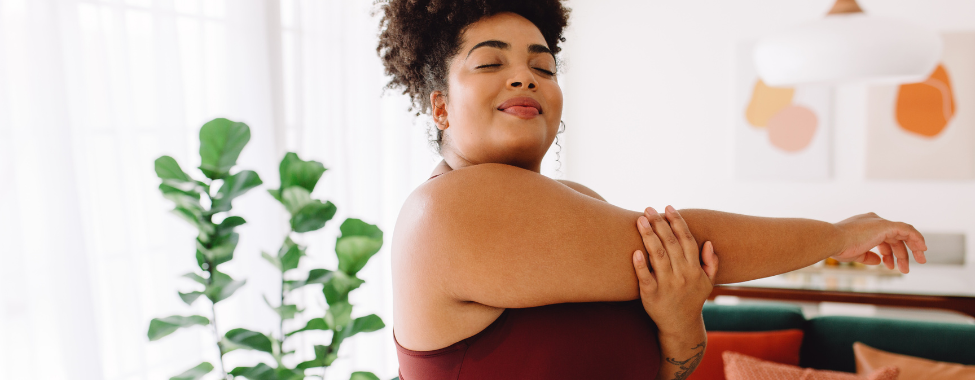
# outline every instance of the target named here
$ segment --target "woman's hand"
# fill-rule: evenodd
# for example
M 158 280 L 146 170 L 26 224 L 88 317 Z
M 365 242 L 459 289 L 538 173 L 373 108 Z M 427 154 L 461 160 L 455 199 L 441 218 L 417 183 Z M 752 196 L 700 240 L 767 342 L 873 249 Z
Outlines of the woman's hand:
M 897 266 L 902 273 L 909 273 L 909 258 L 907 247 L 911 249 L 917 262 L 922 264 L 926 262 L 924 253 L 927 248 L 923 236 L 912 226 L 905 223 L 888 221 L 872 213 L 855 216 L 834 224 L 839 228 L 842 234 L 844 244 L 839 254 L 832 256 L 835 260 L 847 262 L 854 261 L 870 265 L 876 265 L 883 262 L 889 270 L 895 268 L 895 257 Z M 875 247 L 879 249 L 880 256 L 870 250 Z
M 710 242 L 704 243 L 703 254 L 699 256 L 697 243 L 680 214 L 669 205 L 666 209 L 666 220 L 651 208 L 646 208 L 644 216 L 638 217 L 637 226 L 643 239 L 653 273 L 647 265 L 648 260 L 642 251 L 635 251 L 633 255 L 634 267 L 639 281 L 640 295 L 644 308 L 658 326 L 662 360 L 658 379 L 684 379 L 696 368 L 703 356 L 707 340 L 702 317 L 703 304 L 711 292 L 717 270 L 717 257 Z
M 704 302 L 711 293 L 717 268 L 717 258 L 709 241 L 704 244 L 703 254 L 699 256 L 697 243 L 680 214 L 669 205 L 666 210 L 666 220 L 652 208 L 647 208 L 644 215 L 639 218 L 637 224 L 645 245 L 653 272 L 648 267 L 645 253 L 641 251 L 634 252 L 633 260 L 640 287 L 640 295 L 645 309 L 661 330 L 679 330 L 700 317 Z M 701 262 L 702 258 L 704 262 L 703 268 Z

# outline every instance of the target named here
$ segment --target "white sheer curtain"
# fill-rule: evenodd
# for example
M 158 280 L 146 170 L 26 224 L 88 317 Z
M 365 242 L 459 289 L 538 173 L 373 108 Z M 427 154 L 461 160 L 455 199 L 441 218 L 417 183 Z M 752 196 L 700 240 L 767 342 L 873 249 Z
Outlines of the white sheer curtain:
M 277 163 L 286 150 L 296 151 L 305 159 L 317 159 L 329 167 L 315 195 L 335 202 L 340 212 L 325 230 L 306 237 L 312 266 L 334 267 L 334 239 L 339 222 L 349 216 L 377 224 L 385 231 L 387 245 L 360 274 L 368 283 L 352 294 L 356 316 L 375 312 L 387 322 L 387 329 L 350 339 L 327 378 L 341 379 L 356 370 L 370 370 L 385 379 L 395 376 L 397 366 L 391 336 L 392 318 L 389 249 L 396 214 L 408 193 L 427 176 L 436 161 L 426 143 L 425 129 L 411 118 L 402 95 L 379 97 L 385 80 L 375 50 L 377 19 L 371 15 L 372 1 L 260 0 L 0 0 L 0 379 L 166 379 L 204 360 L 214 362 L 216 355 L 209 332 L 204 328 L 184 329 L 158 342 L 147 342 L 146 331 L 150 318 L 197 312 L 181 302 L 174 292 L 189 286 L 177 277 L 193 268 L 193 230 L 168 212 L 172 206 L 159 195 L 152 161 L 163 153 L 174 156 L 187 171 L 198 165 L 198 127 L 216 116 L 247 122 L 253 138 L 240 157 L 240 166 L 258 171 L 269 189 L 277 186 Z M 273 251 L 280 244 L 286 223 L 282 209 L 260 188 L 235 201 L 235 212 L 247 219 L 235 257 L 225 271 L 249 282 L 217 309 L 221 333 L 237 326 L 270 333 L 276 319 L 260 298 L 277 291 L 275 271 L 259 258 L 261 250 Z M 268 358 L 235 350 L 227 356 L 227 366 L 250 365 Z M 306 291 L 303 298 L 313 310 L 314 295 Z M 308 336 L 306 345 L 321 337 Z

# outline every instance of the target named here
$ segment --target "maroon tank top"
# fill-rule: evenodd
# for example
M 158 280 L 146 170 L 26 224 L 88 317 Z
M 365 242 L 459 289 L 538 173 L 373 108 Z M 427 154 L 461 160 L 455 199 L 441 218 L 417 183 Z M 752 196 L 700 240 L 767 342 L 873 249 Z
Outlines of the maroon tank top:
M 656 378 L 660 357 L 656 327 L 645 311 L 640 300 L 621 302 L 569 303 L 519 309 L 507 309 L 489 326 L 477 334 L 445 348 L 432 351 L 413 351 L 396 344 L 400 368 L 399 375 L 401 380 L 555 379 L 592 379 L 643 380 Z
M 400 368 L 399 375 L 401 380 L 562 379 L 653 379 L 658 374 L 660 356 L 656 326 L 645 311 L 640 300 L 620 302 L 567 303 L 517 309 L 505 309 L 493 323 L 477 334 L 442 349 L 431 351 L 413 351 L 396 344 Z

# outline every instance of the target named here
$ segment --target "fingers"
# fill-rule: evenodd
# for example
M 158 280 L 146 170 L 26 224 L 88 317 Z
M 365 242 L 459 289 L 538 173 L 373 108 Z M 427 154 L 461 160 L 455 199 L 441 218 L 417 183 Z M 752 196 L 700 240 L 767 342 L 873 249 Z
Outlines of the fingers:
M 673 232 L 668 221 L 661 216 L 652 207 L 648 207 L 645 211 L 644 216 L 648 219 L 651 226 L 666 250 L 669 259 L 673 267 L 687 263 L 683 254 L 683 249 L 679 241 Z
M 899 240 L 895 240 L 891 242 L 888 242 L 893 252 L 893 256 L 896 257 L 897 265 L 900 272 L 905 274 L 909 272 L 909 265 L 907 249 L 903 241 Z
M 672 273 L 672 264 L 668 254 L 655 232 L 652 228 L 646 216 L 639 216 L 637 223 L 637 227 L 649 256 L 649 262 L 655 272 L 660 273 Z
M 702 268 L 709 279 L 712 285 L 716 285 L 716 276 L 718 268 L 718 257 L 714 252 L 713 245 L 710 241 L 706 241 L 701 252 L 701 257 L 703 262 L 703 266 Z
M 905 238 L 903 239 L 906 243 L 908 248 L 912 251 L 915 259 L 918 263 L 922 264 L 926 263 L 925 251 L 927 250 L 926 242 L 922 234 L 915 229 L 911 224 L 901 223 L 902 224 L 901 228 L 904 230 Z
M 632 259 L 634 267 L 638 280 L 641 292 L 647 292 L 651 293 L 656 291 L 657 287 L 657 283 L 653 275 L 650 271 L 644 258 L 644 253 L 639 250 L 634 252 Z
M 885 265 L 887 269 L 894 270 L 895 266 L 894 258 L 891 246 L 888 243 L 884 242 L 877 246 L 881 256 L 882 256 L 882 260 Z
M 854 261 L 867 265 L 879 265 L 882 261 L 881 257 L 878 254 L 871 251 L 867 251 L 862 255 Z
M 700 250 L 693 235 L 678 211 L 671 206 L 665 207 L 665 214 L 672 230 L 682 248 L 683 255 L 687 263 L 696 263 L 700 261 L 699 256 Z

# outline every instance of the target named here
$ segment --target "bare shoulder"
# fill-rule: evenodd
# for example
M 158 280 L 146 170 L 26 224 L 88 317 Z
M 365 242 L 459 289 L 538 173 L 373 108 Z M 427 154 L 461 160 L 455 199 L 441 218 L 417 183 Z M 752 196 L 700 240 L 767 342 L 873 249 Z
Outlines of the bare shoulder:
M 642 246 L 635 224 L 637 213 L 608 204 L 585 186 L 553 180 L 536 172 L 501 164 L 482 164 L 447 172 L 422 184 L 405 201 L 396 223 L 392 240 L 392 267 L 397 340 L 406 348 L 420 350 L 441 348 L 475 334 L 491 323 L 506 308 L 521 308 L 568 302 L 620 301 L 637 298 L 630 253 Z
M 559 182 L 581 193 L 594 198 L 605 202 L 606 200 L 593 190 L 579 183 L 573 181 L 565 180 L 556 180 Z
M 553 180 L 531 171 L 503 164 L 481 164 L 447 172 L 418 186 L 407 198 L 401 209 L 396 223 L 392 249 L 394 266 L 398 257 L 409 256 L 411 265 L 423 265 L 424 272 L 444 265 L 444 256 L 451 252 L 451 243 L 458 239 L 470 237 L 483 232 L 490 214 L 506 209 L 500 206 L 513 195 L 533 187 L 548 187 L 565 188 Z M 475 220 L 480 221 L 480 225 L 470 222 Z
M 481 204 L 513 177 L 537 173 L 514 167 L 496 164 L 484 164 L 451 171 L 426 182 L 417 187 L 404 203 L 397 220 L 392 241 L 392 268 L 394 295 L 394 312 L 396 316 L 395 336 L 400 345 L 409 349 L 422 351 L 442 348 L 477 333 L 494 321 L 504 309 L 461 300 L 449 280 L 454 277 L 452 265 L 464 253 L 457 250 L 457 240 L 462 237 L 476 235 L 478 229 L 487 228 L 468 222 L 475 219 Z

